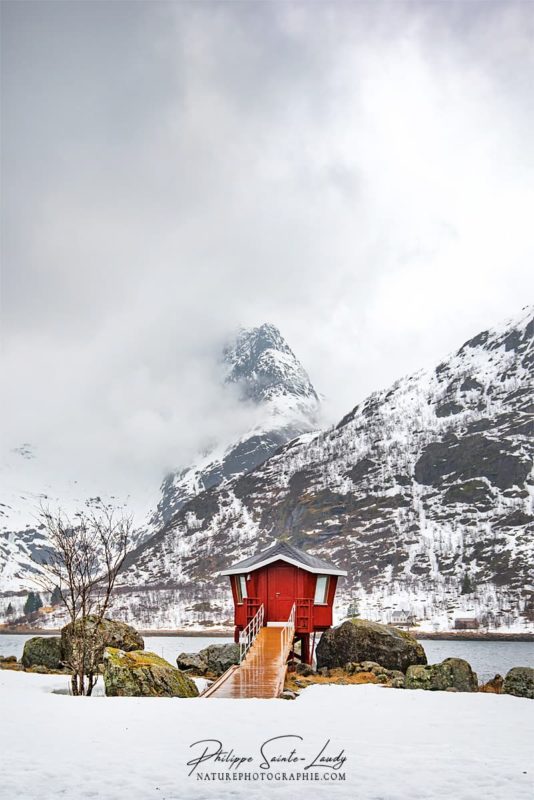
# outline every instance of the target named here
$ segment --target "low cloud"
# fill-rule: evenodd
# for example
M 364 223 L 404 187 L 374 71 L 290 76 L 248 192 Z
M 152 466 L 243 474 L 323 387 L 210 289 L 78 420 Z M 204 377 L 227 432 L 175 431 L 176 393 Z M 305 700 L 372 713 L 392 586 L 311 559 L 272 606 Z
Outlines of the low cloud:
M 136 491 L 157 482 L 169 467 L 187 463 L 209 441 L 232 436 L 250 422 L 246 408 L 237 418 L 233 398 L 221 389 L 217 361 L 223 341 L 238 324 L 276 323 L 308 371 L 318 391 L 326 395 L 327 419 L 334 421 L 371 391 L 418 367 L 432 364 L 471 335 L 521 308 L 530 298 L 533 248 L 530 232 L 534 133 L 529 80 L 533 68 L 531 7 L 524 3 L 246 3 L 26 3 L 5 3 L 3 30 L 3 214 L 2 277 L 4 440 L 9 450 L 27 441 L 48 459 L 47 473 L 120 483 Z

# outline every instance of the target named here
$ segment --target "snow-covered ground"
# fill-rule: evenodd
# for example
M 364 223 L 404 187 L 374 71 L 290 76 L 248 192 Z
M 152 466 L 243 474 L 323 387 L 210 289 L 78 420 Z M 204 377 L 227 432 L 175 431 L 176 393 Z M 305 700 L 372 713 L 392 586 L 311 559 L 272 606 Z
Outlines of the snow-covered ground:
M 62 676 L 38 676 L 0 671 L 0 749 L 2 769 L 0 796 L 4 800 L 63 799 L 134 800 L 228 800 L 246 796 L 250 800 L 298 797 L 356 800 L 530 800 L 534 795 L 534 701 L 506 696 L 394 690 L 373 686 L 317 686 L 307 689 L 296 701 L 252 700 L 108 698 L 74 698 L 52 692 L 64 690 L 68 681 Z M 186 764 L 214 745 L 191 745 L 204 739 L 217 739 L 236 757 L 253 758 L 233 771 L 228 764 L 206 761 L 189 774 L 194 765 Z M 305 771 L 329 739 L 324 756 L 347 758 L 336 770 L 314 766 Z M 289 765 L 272 761 L 273 754 L 287 755 L 293 747 L 304 761 Z M 261 745 L 271 738 L 293 735 L 301 739 L 283 739 L 263 745 L 270 769 L 262 769 Z M 198 774 L 230 774 L 230 780 L 199 780 Z M 259 779 L 232 779 L 234 772 Z M 287 780 L 275 780 L 283 772 Z

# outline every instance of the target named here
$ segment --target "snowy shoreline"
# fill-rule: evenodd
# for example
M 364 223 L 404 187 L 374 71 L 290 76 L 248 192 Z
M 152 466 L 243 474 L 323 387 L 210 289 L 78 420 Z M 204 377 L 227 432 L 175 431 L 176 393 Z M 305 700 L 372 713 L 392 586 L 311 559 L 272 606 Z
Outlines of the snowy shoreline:
M 534 632 L 519 633 L 492 631 L 484 632 L 462 631 L 415 631 L 411 629 L 406 630 L 418 640 L 461 641 L 473 641 L 534 642 Z M 139 634 L 144 637 L 185 637 L 196 638 L 200 637 L 233 638 L 234 628 L 222 629 L 203 628 L 194 630 L 184 629 L 139 629 Z M 8 629 L 0 629 L 0 635 L 60 635 L 61 628 L 42 628 Z
M 534 718 L 532 700 L 499 695 L 394 690 L 372 686 L 312 686 L 295 701 L 140 698 L 74 698 L 66 695 L 67 677 L 0 672 L 0 706 L 3 712 L 0 735 L 3 769 L 0 797 L 12 800 L 54 800 L 60 796 L 75 800 L 97 797 L 101 800 L 163 800 L 228 800 L 247 796 L 248 800 L 264 800 L 266 793 L 264 780 L 224 778 L 231 771 L 223 764 L 211 764 L 208 768 L 220 776 L 205 782 L 190 774 L 191 745 L 203 739 L 220 740 L 229 751 L 254 758 L 249 771 L 262 774 L 258 754 L 263 742 L 277 736 L 297 736 L 304 756 L 314 756 L 329 738 L 332 754 L 343 751 L 345 780 L 306 782 L 306 795 L 313 800 L 334 797 L 343 800 L 463 800 L 483 797 L 487 800 L 530 800 L 534 793 L 531 744 L 534 739 Z M 295 767 L 284 765 L 284 771 L 274 770 L 270 791 L 283 800 L 295 796 L 295 783 L 289 775 Z

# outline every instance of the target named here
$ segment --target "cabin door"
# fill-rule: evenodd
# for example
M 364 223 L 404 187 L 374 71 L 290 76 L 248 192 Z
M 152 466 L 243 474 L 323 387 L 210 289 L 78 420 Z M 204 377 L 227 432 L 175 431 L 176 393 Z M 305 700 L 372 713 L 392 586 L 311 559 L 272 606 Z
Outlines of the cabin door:
M 268 573 L 268 598 L 267 621 L 287 621 L 293 604 L 296 598 L 295 585 L 296 569 L 290 565 L 280 564 L 282 565 L 270 566 Z

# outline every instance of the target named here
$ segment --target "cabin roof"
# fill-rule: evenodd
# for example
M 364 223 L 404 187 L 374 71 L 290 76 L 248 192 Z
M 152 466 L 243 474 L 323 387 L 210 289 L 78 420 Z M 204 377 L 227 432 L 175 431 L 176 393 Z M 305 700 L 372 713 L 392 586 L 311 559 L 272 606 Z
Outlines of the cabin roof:
M 346 576 L 347 572 L 321 559 L 295 547 L 285 542 L 278 542 L 271 547 L 245 559 L 220 572 L 219 575 L 231 575 L 254 571 L 275 561 L 281 560 L 316 574 L 324 574 Z

